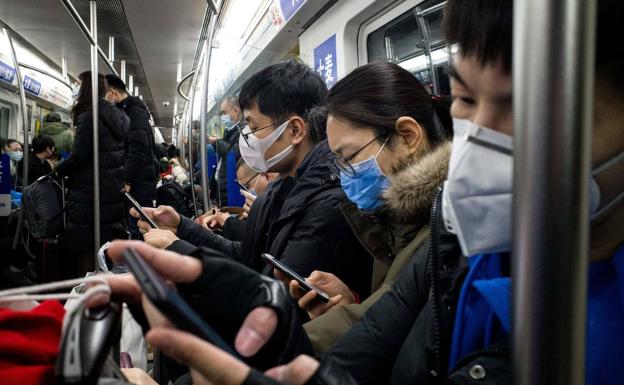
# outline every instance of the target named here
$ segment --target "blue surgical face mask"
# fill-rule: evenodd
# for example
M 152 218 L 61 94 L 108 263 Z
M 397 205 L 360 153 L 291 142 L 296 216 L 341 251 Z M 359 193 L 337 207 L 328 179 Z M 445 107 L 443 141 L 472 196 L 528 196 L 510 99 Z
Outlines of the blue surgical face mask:
M 341 185 L 348 199 L 355 203 L 360 210 L 367 211 L 371 211 L 383 206 L 382 194 L 390 185 L 390 181 L 382 172 L 377 162 L 377 158 L 386 144 L 386 140 L 376 155 L 356 164 L 351 165 L 355 172 L 355 176 L 350 176 L 341 171 Z
M 23 152 L 21 151 L 10 151 L 9 153 L 9 157 L 14 161 L 18 162 L 22 160 L 23 158 Z
M 233 123 L 229 114 L 224 114 L 220 116 L 220 117 L 222 124 L 226 130 L 227 130 L 233 126 Z

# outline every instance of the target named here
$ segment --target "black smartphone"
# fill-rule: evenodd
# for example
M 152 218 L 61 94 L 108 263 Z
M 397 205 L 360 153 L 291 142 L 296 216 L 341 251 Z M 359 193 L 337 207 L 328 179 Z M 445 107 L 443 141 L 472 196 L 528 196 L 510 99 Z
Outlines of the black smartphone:
M 249 193 L 251 193 L 249 189 L 247 188 L 241 183 L 237 180 L 235 180 L 235 181 L 240 188 L 241 189 Z
M 152 228 L 157 229 L 159 229 L 158 228 L 155 222 L 143 211 L 141 206 L 129 193 L 124 191 L 125 196 L 131 204 L 139 213 L 142 219 L 146 221 Z
M 201 318 L 186 302 L 177 292 L 167 285 L 160 275 L 153 270 L 134 249 L 129 248 L 124 251 L 123 256 L 125 264 L 138 282 L 143 291 L 156 308 L 164 314 L 174 325 L 183 330 L 193 334 L 213 344 L 223 350 L 236 357 L 240 357 L 230 345 L 226 343 L 220 335 L 206 323 Z
M 289 278 L 298 282 L 301 289 L 305 292 L 314 291 L 317 293 L 316 298 L 321 302 L 325 303 L 329 302 L 330 297 L 326 293 L 307 282 L 306 282 L 304 278 L 284 264 L 276 259 L 271 255 L 263 252 L 262 256 L 263 260 L 276 269 L 285 275 Z

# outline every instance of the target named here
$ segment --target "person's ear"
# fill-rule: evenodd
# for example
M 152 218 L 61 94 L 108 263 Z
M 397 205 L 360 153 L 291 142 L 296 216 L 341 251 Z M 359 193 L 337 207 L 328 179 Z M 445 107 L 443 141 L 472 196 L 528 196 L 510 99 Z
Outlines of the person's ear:
M 407 145 L 410 153 L 414 153 L 420 150 L 427 142 L 424 127 L 411 117 L 404 116 L 397 119 L 395 126 L 396 129 L 403 142 Z
M 301 117 L 297 116 L 294 116 L 290 118 L 287 130 L 291 133 L 291 145 L 297 145 L 304 141 L 307 135 L 307 126 L 305 121 Z

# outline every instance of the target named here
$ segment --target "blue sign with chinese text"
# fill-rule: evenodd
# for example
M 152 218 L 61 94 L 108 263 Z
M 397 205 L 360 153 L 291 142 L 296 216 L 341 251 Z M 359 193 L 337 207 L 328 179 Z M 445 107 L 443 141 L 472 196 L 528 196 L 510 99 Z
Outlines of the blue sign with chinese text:
M 337 82 L 337 69 L 336 46 L 336 36 L 335 34 L 314 49 L 314 68 L 321 76 L 325 82 L 328 88 L 330 88 Z
M 2 61 L 0 61 L 0 79 L 5 81 L 9 83 L 13 82 L 16 75 L 15 69 L 11 66 L 7 64 Z
M 41 83 L 27 75 L 24 76 L 23 85 L 25 90 L 30 92 L 35 95 L 39 95 L 39 94 L 41 90 Z
M 11 188 L 10 161 L 8 154 L 0 154 L 0 216 L 8 216 L 11 211 L 11 205 L 10 192 Z
M 306 0 L 280 0 L 280 6 L 285 19 L 287 21 L 290 19 Z

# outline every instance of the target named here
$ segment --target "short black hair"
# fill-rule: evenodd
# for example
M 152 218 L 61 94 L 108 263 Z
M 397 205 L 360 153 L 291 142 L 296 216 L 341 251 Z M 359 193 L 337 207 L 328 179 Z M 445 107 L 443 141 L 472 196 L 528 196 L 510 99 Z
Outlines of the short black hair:
M 117 76 L 113 74 L 107 74 L 105 76 L 109 86 L 109 88 L 112 88 L 120 92 L 128 94 L 128 91 L 125 84 L 122 80 L 122 79 Z
M 447 40 L 449 44 L 458 44 L 460 52 L 464 55 L 475 55 L 483 66 L 502 60 L 503 67 L 507 73 L 511 73 L 512 57 L 512 33 L 513 11 L 513 0 L 449 0 L 445 8 L 444 25 Z
M 251 76 L 242 86 L 239 96 L 239 104 L 242 110 L 249 109 L 253 104 L 257 104 L 261 113 L 271 118 L 276 124 L 280 124 L 293 114 L 297 114 L 307 121 L 307 114 L 311 109 L 324 103 L 327 95 L 327 87 L 318 73 L 297 59 L 290 59 L 280 63 L 269 66 Z
M 52 113 L 47 114 L 44 119 L 44 122 L 61 122 L 62 120 L 61 115 L 55 112 L 50 112 Z
M 38 135 L 33 138 L 32 143 L 32 150 L 34 154 L 40 153 L 44 151 L 48 148 L 52 148 L 55 147 L 55 143 L 53 139 L 49 136 L 43 135 Z
M 458 44 L 460 52 L 465 55 L 476 55 L 482 65 L 491 64 L 501 59 L 506 72 L 511 74 L 512 56 L 513 0 L 448 0 L 445 11 L 444 23 L 447 40 L 449 44 Z M 601 73 L 606 73 L 617 81 L 620 86 L 624 86 L 624 47 L 620 44 L 613 44 L 613 38 L 621 35 L 621 24 L 624 17 L 624 3 L 620 0 L 598 0 L 596 44 L 596 72 Z

